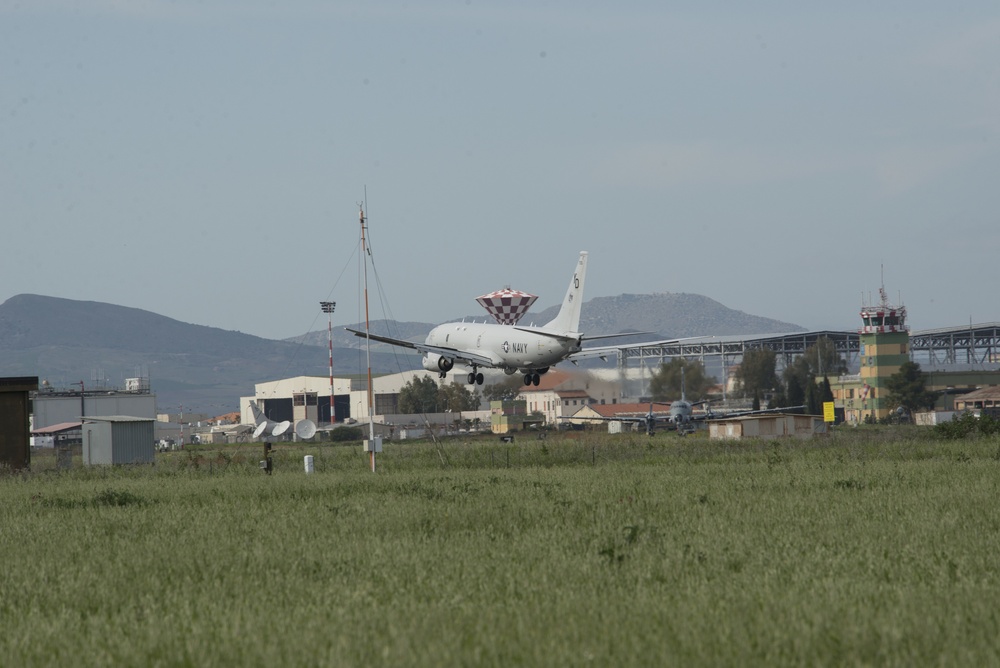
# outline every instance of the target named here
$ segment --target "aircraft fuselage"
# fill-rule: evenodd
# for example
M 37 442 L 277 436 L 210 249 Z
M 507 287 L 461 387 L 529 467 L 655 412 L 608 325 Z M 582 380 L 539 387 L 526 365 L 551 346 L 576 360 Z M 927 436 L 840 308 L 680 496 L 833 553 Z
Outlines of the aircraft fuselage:
M 426 344 L 443 348 L 452 348 L 479 354 L 491 359 L 494 366 L 508 369 L 535 370 L 549 367 L 564 359 L 570 354 L 579 350 L 578 337 L 558 338 L 550 335 L 538 334 L 513 326 L 488 323 L 459 323 L 442 324 L 434 328 L 426 338 Z

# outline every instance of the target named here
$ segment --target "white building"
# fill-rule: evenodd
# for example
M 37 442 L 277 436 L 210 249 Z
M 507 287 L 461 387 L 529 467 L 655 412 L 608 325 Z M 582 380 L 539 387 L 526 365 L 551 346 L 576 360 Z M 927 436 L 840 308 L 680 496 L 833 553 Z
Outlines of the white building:
M 616 380 L 614 375 L 600 374 L 582 370 L 570 372 L 553 369 L 542 375 L 538 386 L 525 386 L 516 398 L 525 401 L 529 414 L 540 413 L 545 417 L 546 424 L 556 424 L 571 416 L 585 406 L 593 404 L 616 404 L 621 402 L 622 384 Z
M 330 424 L 330 380 L 328 376 L 299 376 L 256 384 L 254 396 L 240 397 L 241 421 L 245 424 L 254 424 L 250 403 L 254 401 L 269 419 L 275 422 L 311 419 L 319 425 Z M 399 394 L 405 385 L 417 378 L 431 378 L 436 382 L 451 382 L 465 385 L 465 372 L 450 374 L 442 381 L 437 372 L 416 370 L 374 377 L 372 381 L 375 420 L 379 422 L 399 417 L 398 404 Z M 350 419 L 358 422 L 368 422 L 370 413 L 366 379 L 338 378 L 334 377 L 334 397 L 335 423 Z M 438 414 L 449 420 L 454 420 L 455 416 L 448 414 Z M 482 414 L 488 416 L 488 410 Z

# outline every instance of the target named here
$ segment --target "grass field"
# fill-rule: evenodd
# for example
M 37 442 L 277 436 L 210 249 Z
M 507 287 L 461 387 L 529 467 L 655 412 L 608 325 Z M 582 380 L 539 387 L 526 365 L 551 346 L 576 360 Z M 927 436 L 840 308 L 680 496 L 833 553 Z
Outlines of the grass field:
M 32 474 L 0 476 L 0 666 L 17 666 L 624 665 L 1000 665 L 1000 439 L 937 441 L 918 429 L 869 429 L 839 432 L 824 440 L 722 444 L 699 437 L 569 434 L 502 444 L 494 437 L 435 443 L 387 444 L 373 475 L 358 446 L 277 445 L 273 476 L 258 470 L 259 445 L 166 453 L 152 467 L 56 470 L 37 456 Z M 314 454 L 316 473 L 304 474 L 302 455 Z

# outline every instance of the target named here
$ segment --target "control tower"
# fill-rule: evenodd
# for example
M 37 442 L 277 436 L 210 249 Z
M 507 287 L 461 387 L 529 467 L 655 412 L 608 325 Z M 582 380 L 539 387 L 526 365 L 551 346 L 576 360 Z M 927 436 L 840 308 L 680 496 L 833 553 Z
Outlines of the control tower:
M 890 410 L 886 402 L 888 391 L 885 385 L 887 378 L 898 372 L 902 364 L 909 361 L 909 328 L 906 322 L 906 310 L 904 306 L 891 304 L 888 300 L 883 286 L 879 291 L 880 303 L 874 306 L 861 306 L 862 327 L 858 330 L 860 341 L 860 378 L 862 385 L 860 393 L 861 405 L 859 420 L 879 419 L 888 415 Z

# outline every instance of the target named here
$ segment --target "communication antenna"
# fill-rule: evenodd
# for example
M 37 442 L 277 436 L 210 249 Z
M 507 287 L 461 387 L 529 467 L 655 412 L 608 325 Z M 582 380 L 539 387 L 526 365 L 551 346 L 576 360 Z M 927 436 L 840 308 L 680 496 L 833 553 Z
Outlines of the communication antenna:
M 275 426 L 272 431 L 272 436 L 281 436 L 285 434 L 290 430 L 292 425 L 290 421 L 282 421 Z
M 253 437 L 258 438 L 264 435 L 267 430 L 269 425 L 267 421 L 263 421 L 254 428 L 253 433 Z
M 367 391 L 369 426 L 369 436 L 364 445 L 365 451 L 369 452 L 371 472 L 376 472 L 376 453 L 381 451 L 381 438 L 376 438 L 374 434 L 374 404 L 370 350 L 370 327 L 367 280 L 367 267 L 370 250 L 367 245 L 365 236 L 366 230 L 365 205 L 359 204 L 359 217 L 361 228 L 362 260 L 364 264 L 364 294 L 367 370 Z
M 297 437 L 301 440 L 308 440 L 315 436 L 317 429 L 316 425 L 311 419 L 304 419 L 299 421 L 295 424 L 294 431 Z

